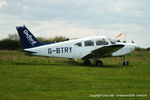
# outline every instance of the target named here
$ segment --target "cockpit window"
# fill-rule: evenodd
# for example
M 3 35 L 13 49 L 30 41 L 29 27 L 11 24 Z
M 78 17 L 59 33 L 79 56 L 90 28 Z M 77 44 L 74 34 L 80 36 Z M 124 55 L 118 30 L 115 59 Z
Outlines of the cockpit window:
M 116 42 L 115 41 L 111 41 L 110 40 L 111 44 L 116 44 Z
M 98 39 L 100 40 L 96 40 L 96 45 L 108 45 L 108 42 L 104 39 Z
M 116 44 L 116 40 L 115 39 L 111 39 L 109 38 L 110 43 L 112 44 Z
M 82 45 L 82 43 L 81 42 L 74 44 L 79 47 L 83 46 Z
M 85 46 L 94 46 L 94 41 L 90 40 L 84 42 Z

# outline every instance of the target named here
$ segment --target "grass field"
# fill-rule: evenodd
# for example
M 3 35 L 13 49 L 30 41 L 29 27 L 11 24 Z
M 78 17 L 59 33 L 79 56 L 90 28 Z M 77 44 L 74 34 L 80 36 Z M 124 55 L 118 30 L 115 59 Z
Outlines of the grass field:
M 150 100 L 150 52 L 136 52 L 127 56 L 128 61 L 130 62 L 130 66 L 126 67 L 122 66 L 122 58 L 108 58 L 102 59 L 105 65 L 102 67 L 95 67 L 94 64 L 91 66 L 84 66 L 80 61 L 77 63 L 73 61 L 68 59 L 36 57 L 25 56 L 22 52 L 12 51 L 0 51 L 0 100 L 92 100 L 111 99 L 118 100 L 123 99 L 123 100 L 127 99 Z M 106 97 L 111 95 L 115 97 Z M 127 97 L 120 96 L 118 96 L 123 95 Z

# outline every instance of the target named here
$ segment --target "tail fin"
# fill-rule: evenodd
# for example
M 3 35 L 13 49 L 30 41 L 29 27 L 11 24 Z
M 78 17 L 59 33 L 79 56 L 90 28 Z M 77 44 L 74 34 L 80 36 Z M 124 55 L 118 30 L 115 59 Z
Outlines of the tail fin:
M 29 48 L 31 48 L 43 45 L 43 43 L 39 42 L 31 32 L 24 26 L 17 26 L 16 28 L 18 32 L 21 42 L 24 48 L 24 49 Z

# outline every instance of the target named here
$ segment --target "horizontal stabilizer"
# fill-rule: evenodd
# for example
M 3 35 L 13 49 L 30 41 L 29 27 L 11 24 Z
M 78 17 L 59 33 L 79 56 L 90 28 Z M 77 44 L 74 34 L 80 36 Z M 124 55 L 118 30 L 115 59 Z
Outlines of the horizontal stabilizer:
M 30 51 L 24 50 L 25 53 L 36 53 L 38 52 Z

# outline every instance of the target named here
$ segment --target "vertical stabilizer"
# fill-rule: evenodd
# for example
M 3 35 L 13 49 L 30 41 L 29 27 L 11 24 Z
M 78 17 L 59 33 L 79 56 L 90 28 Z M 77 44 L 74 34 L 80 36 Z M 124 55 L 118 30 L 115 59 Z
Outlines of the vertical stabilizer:
M 17 26 L 16 28 L 18 32 L 21 42 L 24 48 L 24 49 L 29 48 L 31 48 L 43 45 L 42 43 L 38 41 L 35 37 L 26 27 L 27 26 Z

